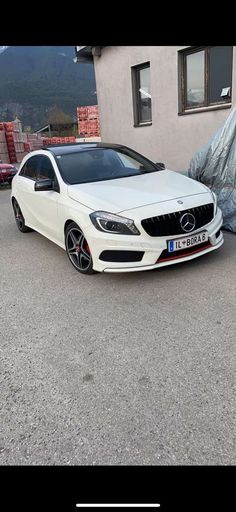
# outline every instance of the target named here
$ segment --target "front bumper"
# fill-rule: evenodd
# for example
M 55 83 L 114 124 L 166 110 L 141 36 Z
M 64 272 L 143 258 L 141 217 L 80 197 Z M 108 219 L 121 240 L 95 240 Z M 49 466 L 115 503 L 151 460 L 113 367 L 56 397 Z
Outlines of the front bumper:
M 180 256 L 176 253 L 176 258 L 167 259 L 164 261 L 157 262 L 163 251 L 167 249 L 168 240 L 176 239 L 183 237 L 183 234 L 175 236 L 163 237 L 151 237 L 144 233 L 139 236 L 114 235 L 100 232 L 94 226 L 90 226 L 86 232 L 86 236 L 91 252 L 93 260 L 93 269 L 100 272 L 127 272 L 148 270 L 190 260 L 219 248 L 224 242 L 222 231 L 217 238 L 216 234 L 221 228 L 223 221 L 221 210 L 218 208 L 214 219 L 208 224 L 195 231 L 191 232 L 191 236 L 202 231 L 208 231 L 209 245 L 201 250 L 197 251 L 194 247 L 192 253 Z M 138 251 L 145 252 L 140 262 L 115 262 L 101 261 L 100 256 L 103 251 Z

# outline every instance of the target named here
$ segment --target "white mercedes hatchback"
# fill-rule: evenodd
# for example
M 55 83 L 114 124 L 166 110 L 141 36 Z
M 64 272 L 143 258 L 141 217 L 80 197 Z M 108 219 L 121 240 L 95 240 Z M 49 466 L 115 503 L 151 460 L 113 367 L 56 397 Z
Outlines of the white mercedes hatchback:
M 22 233 L 33 230 L 37 231 L 66 250 L 70 261 L 77 270 L 85 274 L 96 272 L 123 272 L 147 270 L 189 260 L 219 248 L 223 243 L 223 235 L 220 229 L 222 225 L 222 214 L 216 203 L 216 196 L 204 185 L 178 173 L 166 169 L 125 146 L 101 143 L 77 143 L 79 144 L 55 146 L 32 152 L 25 157 L 13 181 L 11 198 L 17 225 Z

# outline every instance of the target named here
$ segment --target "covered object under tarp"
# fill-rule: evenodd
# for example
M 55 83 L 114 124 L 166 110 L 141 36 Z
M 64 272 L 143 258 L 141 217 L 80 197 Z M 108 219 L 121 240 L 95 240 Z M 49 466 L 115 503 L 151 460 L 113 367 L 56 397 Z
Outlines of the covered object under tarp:
M 209 187 L 217 196 L 217 201 L 218 205 L 222 211 L 223 217 L 223 227 L 236 233 L 236 108 L 234 108 L 224 124 L 209 141 L 209 142 L 196 152 L 190 163 L 187 175 L 191 178 L 201 182 Z

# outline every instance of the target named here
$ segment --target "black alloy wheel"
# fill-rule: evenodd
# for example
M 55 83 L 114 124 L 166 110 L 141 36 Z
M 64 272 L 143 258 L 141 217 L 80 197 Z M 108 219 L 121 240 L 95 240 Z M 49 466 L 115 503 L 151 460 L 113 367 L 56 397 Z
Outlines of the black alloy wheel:
M 96 272 L 93 269 L 93 263 L 91 254 L 89 246 L 85 237 L 82 231 L 77 224 L 73 222 L 68 225 L 66 229 L 65 236 L 65 240 L 66 250 L 69 258 L 72 264 L 76 269 L 78 271 L 84 274 L 92 274 Z
M 16 222 L 18 229 L 23 233 L 30 232 L 33 230 L 25 225 L 25 220 L 22 213 L 19 205 L 15 198 L 13 201 L 13 208 Z

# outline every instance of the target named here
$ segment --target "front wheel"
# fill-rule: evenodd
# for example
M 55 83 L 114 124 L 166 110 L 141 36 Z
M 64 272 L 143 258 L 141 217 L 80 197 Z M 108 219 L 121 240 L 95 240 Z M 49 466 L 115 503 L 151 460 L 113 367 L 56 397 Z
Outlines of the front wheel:
M 89 246 L 87 241 L 80 227 L 76 223 L 72 222 L 67 227 L 65 233 L 65 243 L 67 254 L 72 264 L 76 269 L 78 271 L 84 274 L 94 274 L 95 272 L 93 269 L 93 262 Z
M 25 220 L 22 213 L 19 205 L 15 198 L 13 201 L 13 207 L 16 223 L 19 230 L 23 233 L 29 232 L 33 230 L 25 225 Z

